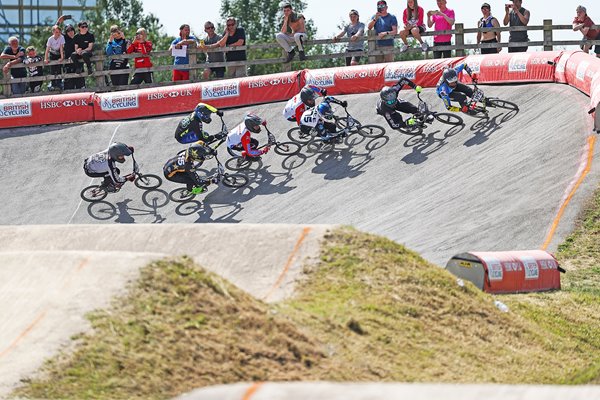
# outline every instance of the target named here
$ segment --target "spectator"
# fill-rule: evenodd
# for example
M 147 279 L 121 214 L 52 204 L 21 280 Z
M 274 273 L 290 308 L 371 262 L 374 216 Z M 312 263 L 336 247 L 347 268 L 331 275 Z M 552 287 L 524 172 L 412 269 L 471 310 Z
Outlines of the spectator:
M 427 24 L 429 28 L 435 25 L 434 31 L 452 30 L 455 20 L 455 11 L 446 7 L 447 1 L 445 0 L 437 0 L 437 3 L 439 10 L 428 11 L 427 15 L 428 19 Z M 451 44 L 452 34 L 446 35 L 434 35 L 434 46 L 450 46 Z M 435 59 L 444 58 L 449 58 L 453 55 L 451 50 L 434 50 L 433 53 Z
M 241 27 L 237 27 L 237 20 L 231 16 L 226 19 L 226 29 L 222 37 L 217 44 L 220 47 L 236 47 L 245 46 L 246 38 L 245 30 Z M 226 58 L 227 62 L 238 61 L 245 61 L 247 58 L 245 50 L 226 51 Z M 246 66 L 244 64 L 239 66 L 228 66 L 228 76 L 233 78 L 238 77 L 243 77 L 247 76 Z
M 65 41 L 64 50 L 64 55 L 66 60 L 68 59 L 70 60 L 75 51 L 75 30 L 72 24 L 68 24 L 65 28 L 65 32 L 64 37 Z M 77 78 L 68 78 L 64 79 L 64 89 L 66 90 L 84 88 L 85 86 L 85 78 L 81 77 Z M 75 73 L 76 69 L 75 64 L 71 62 L 64 65 L 64 69 L 67 74 Z
M 128 42 L 124 37 L 124 35 L 118 25 L 112 25 L 110 28 L 110 37 L 107 43 L 105 51 L 106 55 L 111 56 L 119 56 L 127 53 Z M 111 58 L 109 66 L 109 70 L 113 71 L 128 68 L 128 60 L 124 58 Z M 129 76 L 128 72 L 120 74 L 110 74 L 111 85 L 116 86 L 127 85 Z
M 530 12 L 522 7 L 522 0 L 511 0 L 513 4 L 509 3 L 505 5 L 505 16 L 503 22 L 505 26 L 510 24 L 510 27 L 523 26 L 527 26 L 530 18 Z M 509 43 L 514 42 L 528 42 L 529 40 L 527 31 L 511 31 L 509 37 Z M 519 52 L 527 52 L 528 46 L 523 47 L 508 47 L 508 53 Z
M 5 48 L 0 56 L 0 59 L 5 59 L 9 60 L 3 67 L 4 76 L 8 76 L 9 72 L 12 79 L 27 78 L 27 73 L 25 68 L 9 68 L 12 66 L 21 63 L 25 58 L 25 49 L 19 45 L 19 39 L 13 36 L 8 38 L 8 46 Z M 28 85 L 25 81 L 20 83 L 12 83 L 11 86 L 12 94 L 24 94 Z
M 281 31 L 276 34 L 276 40 L 287 53 L 287 56 L 284 63 L 288 63 L 292 61 L 295 55 L 295 50 L 290 45 L 295 43 L 298 49 L 299 55 L 299 59 L 302 61 L 306 59 L 303 43 L 308 37 L 305 28 L 305 19 L 303 15 L 294 12 L 290 3 L 288 2 L 282 4 L 283 19 Z
M 152 50 L 152 42 L 147 41 L 147 31 L 143 28 L 141 28 L 136 31 L 135 40 L 131 43 L 127 49 L 127 54 L 136 53 L 140 53 L 142 56 L 134 58 L 134 64 L 136 69 L 141 68 L 150 68 L 153 66 L 149 54 Z M 153 79 L 152 72 L 148 71 L 149 72 L 136 72 L 132 78 L 131 83 L 136 85 L 142 82 L 151 83 Z
M 64 48 L 65 40 L 58 25 L 54 25 L 52 28 L 52 36 L 49 37 L 46 44 L 46 48 L 44 57 L 44 61 L 46 64 L 52 61 L 58 61 L 62 62 L 64 59 Z M 48 90 L 62 90 L 62 79 L 53 79 L 51 83 L 48 87 Z M 60 75 L 62 67 L 60 64 L 50 66 L 50 73 L 53 75 Z
M 35 47 L 29 46 L 26 50 L 26 58 L 22 61 L 26 65 L 38 63 L 42 63 L 43 61 L 42 57 L 37 54 Z M 33 66 L 27 66 L 29 77 L 39 77 L 43 76 L 43 65 Z M 40 92 L 42 87 L 43 81 L 32 81 L 34 82 L 29 82 L 29 86 L 31 93 L 36 93 Z
M 178 56 L 174 57 L 174 65 L 184 65 L 189 64 L 189 57 L 187 52 L 187 48 L 191 46 L 195 47 L 197 42 L 197 38 L 190 34 L 190 26 L 187 24 L 182 24 L 179 29 L 179 37 L 173 40 L 168 50 L 171 51 L 175 48 L 176 49 L 182 49 L 185 45 L 186 55 L 184 56 Z M 189 70 L 174 69 L 172 76 L 173 81 L 189 80 Z
M 404 43 L 400 49 L 401 54 L 409 49 L 407 39 L 409 35 L 413 36 L 420 44 L 422 51 L 428 51 L 428 44 L 421 39 L 421 34 L 425 32 L 424 16 L 424 12 L 423 8 L 419 6 L 417 0 L 407 0 L 407 8 L 404 10 L 403 15 L 404 29 L 400 32 L 400 36 L 403 42 Z
M 208 20 L 204 25 L 204 29 L 207 34 L 207 36 L 203 43 L 201 40 L 201 48 L 213 49 L 219 47 L 218 43 L 222 38 L 222 36 L 216 33 L 214 24 Z M 203 79 L 208 80 L 213 73 L 216 78 L 224 78 L 225 74 L 225 67 L 214 67 L 210 68 L 206 68 L 203 73 Z M 215 63 L 224 62 L 224 52 L 207 52 L 207 63 Z
M 394 38 L 384 39 L 383 38 L 388 35 L 397 35 L 397 18 L 392 14 L 387 13 L 388 7 L 385 0 L 379 0 L 377 3 L 377 12 L 371 19 L 368 25 L 369 30 L 374 28 L 379 40 L 375 41 L 378 49 L 389 51 L 385 54 L 376 56 L 375 57 L 377 63 L 386 62 L 392 62 L 394 58 L 393 50 L 394 44 Z
M 578 31 L 579 30 L 582 34 L 584 39 L 589 40 L 600 40 L 600 31 L 590 28 L 595 24 L 587 14 L 586 8 L 580 5 L 576 10 L 576 16 L 573 22 L 573 31 Z M 600 57 L 600 44 L 595 44 L 595 52 L 597 57 Z M 584 52 L 588 53 L 591 47 L 590 45 L 584 43 L 583 48 Z
M 92 67 L 91 58 L 93 54 L 93 47 L 95 42 L 95 38 L 93 34 L 89 32 L 88 24 L 85 20 L 78 23 L 79 33 L 76 34 L 74 38 L 75 46 L 75 50 L 71 57 L 71 59 L 75 65 L 76 73 L 82 73 L 83 68 L 79 60 L 83 59 L 86 65 L 88 74 L 92 74 Z
M 350 23 L 337 35 L 332 39 L 335 41 L 339 40 L 342 36 L 347 35 L 350 41 L 345 52 L 360 52 L 364 51 L 364 34 L 365 26 L 363 22 L 359 22 L 359 12 L 353 9 L 349 13 Z M 352 57 L 346 57 L 346 66 L 354 65 L 358 65 L 360 61 L 361 56 L 354 56 Z
M 497 19 L 491 15 L 491 6 L 487 3 L 482 3 L 481 9 L 483 16 L 478 23 L 478 28 L 499 28 L 500 25 Z M 477 33 L 477 44 L 484 43 L 501 43 L 501 31 L 493 32 L 481 32 L 481 31 Z M 481 54 L 493 54 L 501 52 L 501 48 L 481 48 Z

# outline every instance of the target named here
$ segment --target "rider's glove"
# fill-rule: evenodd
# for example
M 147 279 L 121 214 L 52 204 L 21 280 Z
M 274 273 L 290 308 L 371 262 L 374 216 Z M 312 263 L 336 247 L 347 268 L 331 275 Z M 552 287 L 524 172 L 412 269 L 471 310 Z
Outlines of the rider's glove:
M 322 88 L 321 91 L 321 95 L 323 96 L 327 96 L 327 90 L 324 88 Z
M 478 75 L 476 74 L 474 74 L 471 76 L 472 80 L 475 84 L 478 83 Z
M 421 93 L 422 92 L 422 88 L 421 86 L 417 86 L 416 85 L 415 90 L 417 93 Z
M 467 113 L 469 111 L 469 107 L 467 105 L 463 105 L 461 108 L 461 110 L 463 113 Z
M 265 154 L 268 153 L 269 149 L 270 151 L 270 147 L 268 146 L 266 147 L 264 147 L 261 152 L 261 154 Z
M 334 97 L 330 96 L 326 96 L 323 101 L 326 102 L 330 102 L 334 101 Z
M 263 120 L 262 120 L 261 124 L 266 127 L 267 125 L 267 120 L 265 119 Z
M 134 153 L 134 147 L 132 146 L 128 146 L 129 150 L 133 153 Z
M 340 105 L 345 108 L 348 106 L 348 102 L 346 101 L 342 101 L 341 100 Z
M 242 157 L 247 157 L 248 155 L 249 154 L 245 151 L 242 151 L 241 154 Z
M 135 180 L 136 176 L 135 175 L 131 175 L 127 177 L 127 180 L 131 182 L 133 182 Z
M 447 107 L 448 110 L 452 112 L 459 112 L 460 110 L 460 108 L 455 106 L 451 106 Z
M 222 110 L 217 110 L 216 113 L 218 116 L 222 117 L 224 114 Z

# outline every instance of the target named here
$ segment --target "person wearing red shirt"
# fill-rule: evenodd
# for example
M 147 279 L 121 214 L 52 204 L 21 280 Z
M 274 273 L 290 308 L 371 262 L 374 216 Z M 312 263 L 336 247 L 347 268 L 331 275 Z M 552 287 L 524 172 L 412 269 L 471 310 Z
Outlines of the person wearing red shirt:
M 585 40 L 600 40 L 600 31 L 595 29 L 590 28 L 595 24 L 587 14 L 586 8 L 582 6 L 578 6 L 576 10 L 577 14 L 573 22 L 573 31 L 577 31 L 579 30 L 582 34 Z M 595 52 L 597 57 L 600 57 L 600 45 L 596 44 L 595 47 Z M 583 49 L 584 52 L 588 53 L 592 45 L 584 44 Z
M 153 66 L 149 54 L 152 50 L 152 42 L 146 40 L 147 38 L 147 31 L 143 28 L 141 28 L 136 31 L 135 39 L 127 49 L 127 54 L 136 53 L 140 53 L 142 56 L 134 58 L 134 64 L 136 69 L 141 68 L 150 68 Z M 141 82 L 152 83 L 152 72 L 148 71 L 149 72 L 136 72 L 131 80 L 131 84 L 140 84 Z
M 425 14 L 423 8 L 419 6 L 417 0 L 407 0 L 407 7 L 404 11 L 403 15 L 404 29 L 399 32 L 401 38 L 404 44 L 402 46 L 400 50 L 401 53 L 408 51 L 408 44 L 407 39 L 409 35 L 414 37 L 420 44 L 422 51 L 428 51 L 428 44 L 422 40 L 421 35 L 426 29 L 424 21 L 424 16 Z

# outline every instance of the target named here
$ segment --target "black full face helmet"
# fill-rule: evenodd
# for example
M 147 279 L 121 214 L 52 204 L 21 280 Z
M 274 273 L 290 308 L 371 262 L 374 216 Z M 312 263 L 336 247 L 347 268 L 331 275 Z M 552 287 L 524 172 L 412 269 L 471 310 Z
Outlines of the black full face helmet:
M 213 158 L 215 154 L 215 150 L 207 146 L 199 144 L 194 144 L 188 148 L 186 154 L 188 158 L 197 161 L 202 161 Z
M 246 128 L 251 132 L 255 133 L 259 133 L 261 130 L 261 125 L 263 122 L 262 118 L 254 114 L 250 114 L 245 115 L 244 121 Z
M 385 104 L 389 106 L 394 106 L 397 102 L 397 95 L 398 93 L 391 87 L 387 86 L 382 88 L 380 92 L 380 97 Z
M 123 143 L 115 142 L 110 145 L 108 149 L 108 153 L 110 158 L 115 161 L 122 163 L 125 161 L 125 156 L 130 156 L 132 153 L 131 149 Z
M 301 91 L 300 94 L 300 98 L 303 104 L 304 104 L 308 107 L 314 107 L 315 105 L 315 101 L 318 96 L 318 95 L 315 91 L 308 87 L 304 87 Z
M 196 107 L 194 112 L 196 117 L 203 122 L 208 124 L 212 121 L 211 116 L 211 112 L 208 107 L 204 104 L 203 103 L 199 103 Z

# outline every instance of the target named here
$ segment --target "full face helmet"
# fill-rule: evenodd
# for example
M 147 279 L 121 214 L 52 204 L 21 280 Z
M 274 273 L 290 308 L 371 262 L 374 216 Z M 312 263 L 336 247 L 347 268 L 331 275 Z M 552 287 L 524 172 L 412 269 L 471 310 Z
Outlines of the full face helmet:
M 132 153 L 131 149 L 126 145 L 122 143 L 118 142 L 114 142 L 109 146 L 108 151 L 109 157 L 115 161 L 122 163 L 125 161 L 125 156 L 130 156 Z
M 380 91 L 380 97 L 385 104 L 389 106 L 394 106 L 397 102 L 397 92 L 392 87 L 386 86 Z
M 201 103 L 199 103 L 196 107 L 194 112 L 195 112 L 196 119 L 197 118 L 203 122 L 208 124 L 212 121 L 211 118 L 211 112 L 205 104 Z
M 215 150 L 207 146 L 205 146 L 200 144 L 196 144 L 189 147 L 186 154 L 188 158 L 197 161 L 203 161 L 207 159 L 211 159 L 215 154 Z
M 251 132 L 255 133 L 259 133 L 261 130 L 261 125 L 263 121 L 260 117 L 254 114 L 250 113 L 246 115 L 244 119 L 244 123 L 247 129 Z
M 300 94 L 300 98 L 303 104 L 304 104 L 308 107 L 314 107 L 315 105 L 315 100 L 318 96 L 318 95 L 315 91 L 308 87 L 304 87 L 301 91 Z
M 444 81 L 448 83 L 452 87 L 456 86 L 458 79 L 458 75 L 456 71 L 452 68 L 446 68 L 443 73 L 443 77 Z
M 327 102 L 321 102 L 317 108 L 318 112 L 324 119 L 328 119 L 329 120 L 333 118 L 333 111 L 330 104 Z

